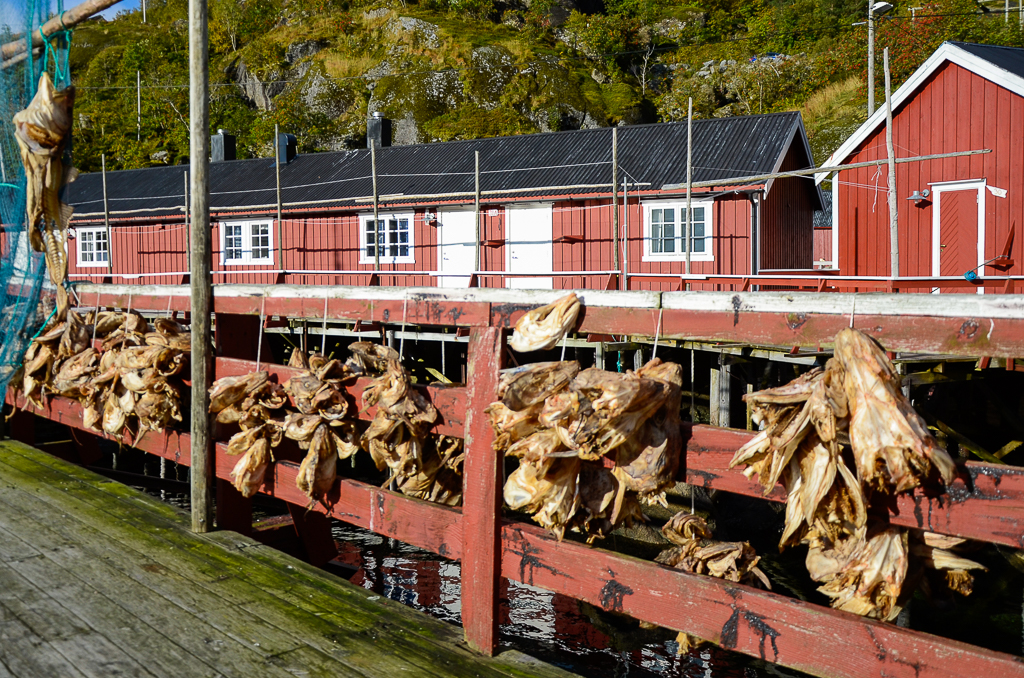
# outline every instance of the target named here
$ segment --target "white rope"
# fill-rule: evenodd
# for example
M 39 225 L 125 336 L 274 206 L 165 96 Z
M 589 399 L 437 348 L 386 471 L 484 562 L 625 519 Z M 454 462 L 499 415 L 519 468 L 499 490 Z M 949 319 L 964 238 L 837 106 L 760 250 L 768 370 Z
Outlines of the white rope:
M 131 311 L 132 303 L 132 294 L 133 293 L 129 292 L 128 304 L 127 305 L 126 316 L 130 315 Z
M 561 356 L 560 360 L 563 361 L 565 360 L 565 356 L 567 344 L 568 333 L 563 336 Z
M 328 297 L 326 292 L 325 297 L 324 310 L 322 330 L 321 351 L 321 355 L 325 355 L 326 337 L 327 322 L 328 304 Z
M 662 322 L 663 308 L 659 308 L 659 313 L 656 331 L 654 339 L 654 344 L 652 354 L 652 361 L 656 356 L 658 347 Z
M 266 296 L 262 297 L 261 305 L 260 320 L 258 336 L 257 356 L 256 365 L 256 371 L 260 372 L 261 357 L 262 343 L 264 324 L 265 304 Z
M 854 294 L 853 299 L 853 303 L 851 312 L 850 317 L 850 322 L 849 327 L 852 329 L 854 326 L 854 321 L 856 302 L 856 297 Z
M 166 311 L 168 318 L 172 318 L 172 313 L 171 309 L 173 298 L 171 295 L 168 295 L 168 302 Z

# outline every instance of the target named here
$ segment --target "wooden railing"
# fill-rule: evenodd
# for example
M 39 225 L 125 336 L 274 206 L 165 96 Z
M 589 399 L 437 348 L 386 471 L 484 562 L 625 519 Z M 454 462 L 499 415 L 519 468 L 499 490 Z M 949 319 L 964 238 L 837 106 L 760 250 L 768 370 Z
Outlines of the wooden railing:
M 214 304 L 219 332 L 231 332 L 232 316 L 257 315 L 323 319 L 354 320 L 392 324 L 439 325 L 469 328 L 467 387 L 425 389 L 441 416 L 436 432 L 465 437 L 464 505 L 460 511 L 416 500 L 350 479 L 339 479 L 331 495 L 330 516 L 462 562 L 462 613 L 467 641 L 485 653 L 497 647 L 498 588 L 501 577 L 538 586 L 669 628 L 685 631 L 736 651 L 822 676 L 1024 676 L 1024 664 L 1018 658 L 717 579 L 684 573 L 647 561 L 569 541 L 559 542 L 536 526 L 502 518 L 501 508 L 502 458 L 491 449 L 491 430 L 483 410 L 493 400 L 509 327 L 524 311 L 557 298 L 560 292 L 487 290 L 440 291 L 436 289 L 216 286 Z M 897 295 L 585 292 L 579 330 L 584 333 L 645 335 L 713 341 L 741 341 L 793 346 L 827 345 L 838 330 L 853 325 L 879 339 L 887 349 L 1008 358 L 1024 354 L 1024 297 Z M 892 523 L 1024 548 L 1024 469 L 968 462 L 947 492 L 935 497 L 918 492 L 901 498 L 891 512 Z M 750 432 L 697 425 L 684 425 L 685 461 L 679 479 L 699 486 L 759 497 L 760 487 L 727 465 L 734 451 L 751 436 Z M 186 287 L 78 286 L 82 304 L 127 308 L 157 312 L 189 310 Z M 124 444 L 189 465 L 189 434 L 170 431 L 146 434 Z M 295 486 L 298 463 L 283 459 L 273 464 L 262 491 L 299 507 L 309 502 Z M 36 414 L 82 430 L 80 405 L 56 397 Z M 220 356 L 215 365 L 216 378 L 254 371 L 254 361 Z M 235 461 L 218 442 L 214 464 L 217 478 L 227 479 Z M 292 372 L 288 367 L 263 364 L 283 382 Z M 357 398 L 366 382 L 357 382 L 349 391 Z M 779 487 L 768 500 L 783 501 Z M 358 414 L 363 419 L 373 418 L 371 410 Z

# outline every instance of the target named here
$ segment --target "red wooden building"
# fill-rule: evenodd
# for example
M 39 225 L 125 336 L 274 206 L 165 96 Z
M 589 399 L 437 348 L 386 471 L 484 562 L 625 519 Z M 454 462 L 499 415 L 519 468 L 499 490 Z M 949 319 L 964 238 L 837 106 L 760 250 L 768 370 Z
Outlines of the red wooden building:
M 272 159 L 214 161 L 210 167 L 215 281 L 245 283 L 366 284 L 379 264 L 379 284 L 460 287 L 473 283 L 483 286 L 582 288 L 628 285 L 629 289 L 674 289 L 685 267 L 687 239 L 685 198 L 687 126 L 684 122 L 611 128 L 409 146 L 380 146 L 375 150 L 380 252 L 374 251 L 373 176 L 369 149 L 297 156 L 280 165 L 280 223 L 276 169 Z M 821 194 L 810 178 L 745 181 L 746 177 L 814 166 L 799 113 L 780 114 L 694 121 L 691 273 L 747 275 L 775 270 L 812 270 L 813 235 L 812 214 L 821 208 Z M 66 200 L 76 207 L 70 257 L 71 279 L 178 283 L 188 274 L 185 166 L 113 172 L 107 175 L 106 202 L 100 174 L 85 175 L 70 186 Z M 618 190 L 612 197 L 613 149 L 618 159 Z M 474 210 L 479 180 L 480 211 Z
M 946 42 L 893 94 L 893 140 L 896 158 L 990 149 L 988 153 L 896 164 L 900 276 L 948 276 L 962 279 L 965 273 L 976 270 L 978 277 L 1021 275 L 1024 240 L 1018 230 L 1024 227 L 1024 49 Z M 832 175 L 832 265 L 844 276 L 890 276 L 890 251 L 887 168 L 883 165 L 842 171 Z M 825 162 L 826 167 L 886 158 L 884 105 Z M 968 287 L 956 291 L 975 292 Z

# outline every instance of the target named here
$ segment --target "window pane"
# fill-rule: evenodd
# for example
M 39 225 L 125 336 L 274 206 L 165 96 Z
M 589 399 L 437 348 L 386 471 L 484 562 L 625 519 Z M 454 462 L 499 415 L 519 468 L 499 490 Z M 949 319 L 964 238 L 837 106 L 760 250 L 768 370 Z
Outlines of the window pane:
M 370 219 L 365 222 L 366 228 L 365 238 L 366 246 L 366 258 L 376 258 L 376 249 L 374 244 L 375 234 L 376 232 L 374 220 Z M 380 237 L 384 237 L 382 233 Z
M 243 256 L 242 235 L 242 224 L 224 224 L 224 258 L 228 260 L 241 260 Z
M 662 253 L 662 224 L 652 220 L 651 237 L 651 253 Z M 659 212 L 662 210 L 654 210 L 653 212 Z

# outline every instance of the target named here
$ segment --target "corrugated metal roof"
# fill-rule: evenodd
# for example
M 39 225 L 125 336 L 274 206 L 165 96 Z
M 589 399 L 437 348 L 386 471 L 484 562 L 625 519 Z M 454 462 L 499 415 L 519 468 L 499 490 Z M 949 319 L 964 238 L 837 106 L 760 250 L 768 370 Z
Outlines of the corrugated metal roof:
M 595 129 L 382 148 L 377 150 L 378 194 L 413 196 L 474 192 L 474 152 L 480 152 L 481 188 L 490 203 L 502 196 L 487 191 L 512 191 L 507 197 L 586 194 L 606 190 L 611 178 L 612 128 Z M 695 182 L 771 173 L 787 150 L 796 130 L 803 135 L 799 112 L 782 113 L 693 121 Z M 372 195 L 370 150 L 298 155 L 289 165 L 281 167 L 282 199 L 289 210 L 329 206 L 340 207 L 367 206 L 354 200 Z M 665 184 L 683 182 L 686 177 L 686 122 L 619 127 L 619 173 L 634 184 L 630 189 L 659 190 Z M 111 172 L 107 176 L 109 208 L 116 218 L 119 212 L 147 209 L 133 217 L 184 212 L 186 165 Z M 222 211 L 230 207 L 255 209 L 276 204 L 276 179 L 272 158 L 211 163 L 210 167 L 211 211 Z M 94 173 L 83 175 L 67 189 L 65 201 L 75 206 L 77 215 L 103 213 L 101 175 Z M 601 185 L 606 187 L 549 190 L 553 187 Z
M 1010 47 L 959 42 L 950 43 L 980 58 L 985 60 L 1002 69 L 1017 76 L 1024 77 L 1024 49 Z
M 831 228 L 833 225 L 832 216 L 832 195 L 831 191 L 822 191 L 823 208 L 819 210 L 814 211 L 813 216 L 813 228 Z

